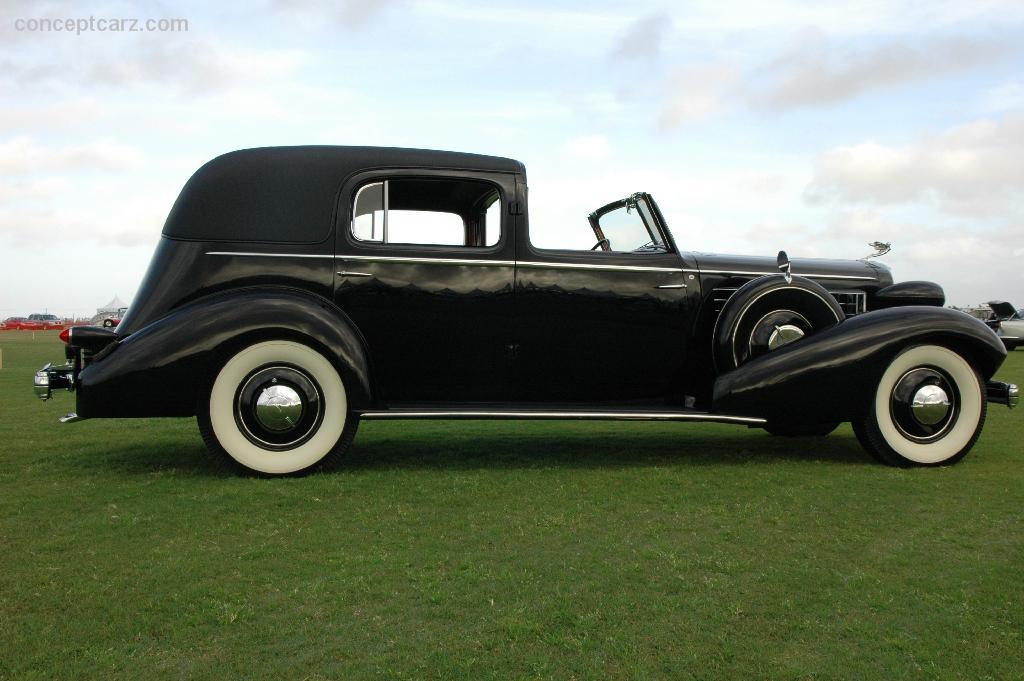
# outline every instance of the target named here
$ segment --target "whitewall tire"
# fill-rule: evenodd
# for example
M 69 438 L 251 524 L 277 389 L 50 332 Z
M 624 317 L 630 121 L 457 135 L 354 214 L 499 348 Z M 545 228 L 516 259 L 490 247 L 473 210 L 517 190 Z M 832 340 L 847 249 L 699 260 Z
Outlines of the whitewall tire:
M 339 457 L 352 441 L 358 420 L 349 414 L 347 395 L 341 376 L 329 360 L 309 346 L 289 340 L 273 340 L 256 343 L 238 351 L 223 364 L 213 381 L 208 400 L 199 406 L 199 426 L 205 442 L 214 453 L 222 455 L 245 470 L 270 475 L 296 474 L 317 468 Z
M 909 348 L 895 357 L 882 376 L 866 418 L 854 425 L 859 441 L 877 458 L 890 465 L 907 466 L 934 466 L 954 463 L 964 457 L 974 445 L 983 427 L 987 408 L 984 383 L 975 368 L 960 354 L 943 346 L 923 345 Z

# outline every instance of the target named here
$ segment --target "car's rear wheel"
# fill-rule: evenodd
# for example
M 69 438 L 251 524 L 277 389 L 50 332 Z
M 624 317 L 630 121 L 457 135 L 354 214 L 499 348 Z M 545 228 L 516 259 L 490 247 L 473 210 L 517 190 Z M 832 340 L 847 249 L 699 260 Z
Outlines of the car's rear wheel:
M 247 471 L 271 475 L 303 473 L 329 464 L 341 456 L 351 443 L 358 425 L 358 419 L 349 414 L 345 388 L 338 370 L 319 352 L 304 344 L 285 340 L 274 340 L 253 344 L 238 351 L 223 364 L 213 381 L 209 396 L 198 409 L 200 430 L 209 449 L 232 464 Z
M 106 328 L 110 328 L 113 327 L 113 321 L 109 319 L 105 319 L 102 324 L 102 326 Z
M 952 464 L 965 457 L 977 440 L 983 427 L 987 407 L 984 383 L 975 368 L 961 355 L 944 346 L 923 345 L 907 349 L 894 358 L 880 380 L 867 416 L 854 426 L 858 438 L 868 451 L 885 463 L 898 466 L 935 466 Z

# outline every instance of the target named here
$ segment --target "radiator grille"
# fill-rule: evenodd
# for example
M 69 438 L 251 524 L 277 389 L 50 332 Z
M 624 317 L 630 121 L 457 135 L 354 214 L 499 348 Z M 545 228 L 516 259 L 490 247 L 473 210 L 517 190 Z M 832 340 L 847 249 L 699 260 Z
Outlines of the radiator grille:
M 866 310 L 866 294 L 862 291 L 839 291 L 837 292 L 830 292 L 840 305 L 846 316 L 853 316 L 861 313 Z
M 866 293 L 862 291 L 830 291 L 829 293 L 836 299 L 846 316 L 853 316 L 866 311 Z M 713 309 L 716 316 L 720 313 L 725 303 L 738 289 L 734 287 L 723 287 L 713 289 L 711 299 Z

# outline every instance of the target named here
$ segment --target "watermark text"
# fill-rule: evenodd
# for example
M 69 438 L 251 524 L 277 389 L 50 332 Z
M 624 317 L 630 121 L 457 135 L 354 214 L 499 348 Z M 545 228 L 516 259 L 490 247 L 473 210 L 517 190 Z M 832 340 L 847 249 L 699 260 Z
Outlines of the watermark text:
M 190 29 L 188 20 L 183 18 L 152 18 L 148 19 L 132 18 L 98 18 L 92 16 L 72 18 L 18 18 L 14 20 L 14 29 L 20 32 L 59 33 L 73 33 L 79 36 L 83 33 L 102 32 L 126 33 L 131 32 L 186 32 Z

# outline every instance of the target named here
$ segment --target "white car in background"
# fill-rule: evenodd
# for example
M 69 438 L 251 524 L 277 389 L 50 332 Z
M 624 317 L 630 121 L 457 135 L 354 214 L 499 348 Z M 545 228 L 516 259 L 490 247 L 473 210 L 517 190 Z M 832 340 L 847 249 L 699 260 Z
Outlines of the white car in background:
M 992 310 L 992 316 L 988 323 L 996 332 L 1009 352 L 1024 344 L 1024 308 L 1016 311 L 1011 303 L 1003 301 L 991 301 L 987 304 Z

